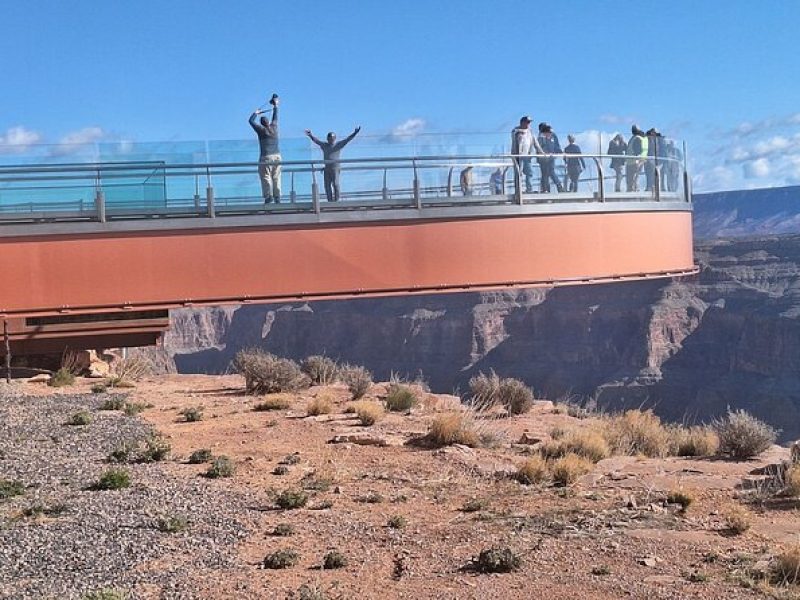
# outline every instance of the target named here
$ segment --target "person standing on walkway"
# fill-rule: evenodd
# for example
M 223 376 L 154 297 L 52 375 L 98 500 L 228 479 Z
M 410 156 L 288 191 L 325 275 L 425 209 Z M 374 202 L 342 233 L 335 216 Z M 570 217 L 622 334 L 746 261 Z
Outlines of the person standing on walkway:
M 565 158 L 568 180 L 568 192 L 578 192 L 578 183 L 581 172 L 586 169 L 585 161 L 581 155 L 577 157 L 569 157 Z M 564 149 L 564 154 L 583 154 L 580 148 L 575 142 L 575 137 L 569 134 L 567 138 L 569 143 Z
M 552 127 L 546 123 L 540 123 L 538 141 L 545 156 L 538 158 L 541 170 L 540 191 L 543 193 L 550 193 L 550 179 L 555 183 L 558 192 L 564 192 L 563 187 L 561 183 L 555 175 L 555 158 L 547 155 L 558 154 L 562 154 L 562 150 L 557 135 L 552 131 Z
M 639 177 L 643 166 L 648 154 L 648 142 L 643 131 L 637 125 L 633 125 L 631 129 L 632 135 L 627 144 L 627 156 L 629 157 L 626 162 L 626 183 L 628 192 L 639 191 Z
M 620 157 L 625 155 L 627 150 L 627 144 L 621 134 L 617 134 L 610 142 L 607 151 L 608 155 L 615 156 L 611 160 L 610 167 L 615 173 L 615 192 L 622 192 L 622 183 L 625 173 L 625 159 Z
M 334 131 L 327 134 L 327 141 L 323 142 L 314 136 L 311 130 L 305 130 L 305 134 L 322 150 L 325 163 L 323 172 L 326 197 L 328 202 L 338 202 L 340 197 L 340 184 L 339 180 L 340 174 L 340 152 L 349 142 L 353 140 L 362 128 L 360 126 L 355 128 L 352 134 L 337 143 Z
M 647 157 L 644 168 L 646 179 L 646 191 L 653 191 L 655 188 L 655 170 L 659 163 L 658 158 L 662 156 L 663 149 L 659 149 L 661 135 L 656 128 L 651 128 L 646 132 L 647 142 Z
M 279 204 L 281 193 L 281 157 L 279 147 L 278 120 L 278 110 L 279 100 L 277 94 L 273 94 L 270 103 L 272 107 L 272 118 L 269 122 L 266 117 L 261 117 L 259 124 L 257 117 L 267 111 L 258 108 L 252 113 L 248 121 L 258 136 L 260 150 L 258 171 L 262 189 L 262 193 L 265 204 L 273 201 Z
M 534 137 L 530 128 L 531 119 L 527 116 L 523 116 L 520 120 L 519 125 L 512 130 L 511 154 L 515 156 L 519 171 L 525 176 L 525 193 L 533 193 L 533 172 L 531 164 L 532 159 L 531 154 L 541 154 L 542 150 L 536 138 Z

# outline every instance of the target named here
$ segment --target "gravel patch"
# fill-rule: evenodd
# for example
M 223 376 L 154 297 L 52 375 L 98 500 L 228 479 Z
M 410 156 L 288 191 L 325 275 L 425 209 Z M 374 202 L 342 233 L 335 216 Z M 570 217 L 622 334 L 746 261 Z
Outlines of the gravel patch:
M 145 589 L 148 597 L 175 598 L 200 598 L 191 582 L 192 571 L 239 568 L 235 546 L 254 529 L 246 508 L 258 502 L 254 497 L 230 490 L 222 483 L 197 476 L 174 477 L 164 463 L 109 465 L 107 455 L 124 443 L 132 443 L 154 435 L 151 427 L 140 419 L 115 411 L 97 410 L 108 395 L 103 394 L 30 397 L 7 391 L 0 391 L 0 479 L 21 481 L 25 488 L 25 494 L 0 501 L 0 598 L 17 599 L 39 598 L 78 599 L 88 592 L 111 587 L 128 593 L 130 598 L 140 597 Z M 122 490 L 94 491 L 89 488 L 109 466 L 125 468 L 130 474 L 131 486 Z M 186 529 L 173 533 L 158 531 L 159 518 L 176 516 L 188 519 Z M 72 426 L 65 423 L 80 409 L 90 411 L 93 420 L 88 425 Z

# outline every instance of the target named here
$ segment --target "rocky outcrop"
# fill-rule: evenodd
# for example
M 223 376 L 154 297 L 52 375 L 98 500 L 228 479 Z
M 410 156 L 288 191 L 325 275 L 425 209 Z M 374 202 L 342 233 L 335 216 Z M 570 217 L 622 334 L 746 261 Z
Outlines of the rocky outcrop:
M 421 373 L 436 393 L 464 389 L 473 373 L 494 369 L 502 375 L 523 378 L 543 397 L 593 398 L 607 407 L 649 406 L 670 419 L 704 419 L 741 406 L 782 428 L 784 440 L 800 434 L 800 235 L 699 243 L 696 253 L 702 272 L 695 278 L 511 291 L 338 301 L 178 311 L 165 345 L 180 372 L 224 372 L 238 348 L 253 346 L 296 359 L 315 353 L 366 366 L 381 380 L 394 373 L 413 377 Z

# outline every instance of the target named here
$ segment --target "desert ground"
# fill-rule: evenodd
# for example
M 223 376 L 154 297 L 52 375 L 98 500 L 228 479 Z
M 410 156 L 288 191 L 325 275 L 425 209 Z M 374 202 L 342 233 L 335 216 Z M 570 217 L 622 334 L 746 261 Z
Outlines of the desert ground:
M 566 485 L 520 482 L 517 469 L 559 430 L 581 430 L 595 422 L 594 416 L 572 416 L 549 401 L 537 400 L 529 412 L 517 416 L 481 415 L 480 429 L 492 443 L 473 448 L 458 443 L 437 448 L 421 442 L 435 417 L 461 408 L 457 397 L 432 394 L 412 385 L 418 404 L 408 412 L 388 412 L 372 426 L 362 425 L 356 414 L 344 412 L 352 397 L 343 383 L 277 395 L 246 394 L 243 377 L 173 375 L 143 378 L 134 387 L 91 392 L 97 381 L 79 378 L 74 385 L 54 389 L 41 382 L 17 381 L 0 389 L 0 482 L 18 482 L 17 491 L 0 496 L 0 598 L 394 599 L 481 599 L 574 598 L 711 599 L 800 597 L 797 588 L 773 577 L 775 556 L 800 540 L 800 516 L 796 499 L 777 496 L 768 489 L 770 467 L 789 459 L 789 449 L 775 446 L 751 460 L 686 457 L 610 456 L 592 465 L 589 472 Z M 518 561 L 508 572 L 487 572 L 476 558 L 487 549 L 510 552 Z M 108 469 L 124 469 L 129 486 L 104 490 L 98 483 Z M 227 456 L 234 471 L 231 476 L 206 477 L 213 459 Z M 366 402 L 380 403 L 389 385 L 377 383 L 367 391 Z M 732 510 L 746 521 L 747 531 L 732 532 L 729 519 Z M 164 452 L 140 455 L 145 440 L 157 440 Z M 686 509 L 674 501 L 676 492 L 691 502 Z M 202 448 L 212 457 L 188 458 Z M 322 414 L 307 415 L 314 401 Z M 275 410 L 253 410 L 268 401 Z

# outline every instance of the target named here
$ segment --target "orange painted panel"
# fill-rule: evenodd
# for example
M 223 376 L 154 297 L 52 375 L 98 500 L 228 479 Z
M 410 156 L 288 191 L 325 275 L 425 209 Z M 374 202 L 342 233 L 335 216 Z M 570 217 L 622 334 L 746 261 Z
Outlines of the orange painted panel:
M 172 306 L 185 302 L 237 302 L 247 298 L 268 300 L 285 297 L 338 295 L 363 292 L 374 293 L 441 288 L 449 286 L 498 286 L 580 278 L 619 276 L 688 270 L 693 268 L 691 212 L 640 212 L 525 216 L 406 222 L 318 225 L 306 228 L 224 228 L 193 230 L 0 239 L 0 314 L 42 314 L 65 307 L 80 309 L 123 306 Z

